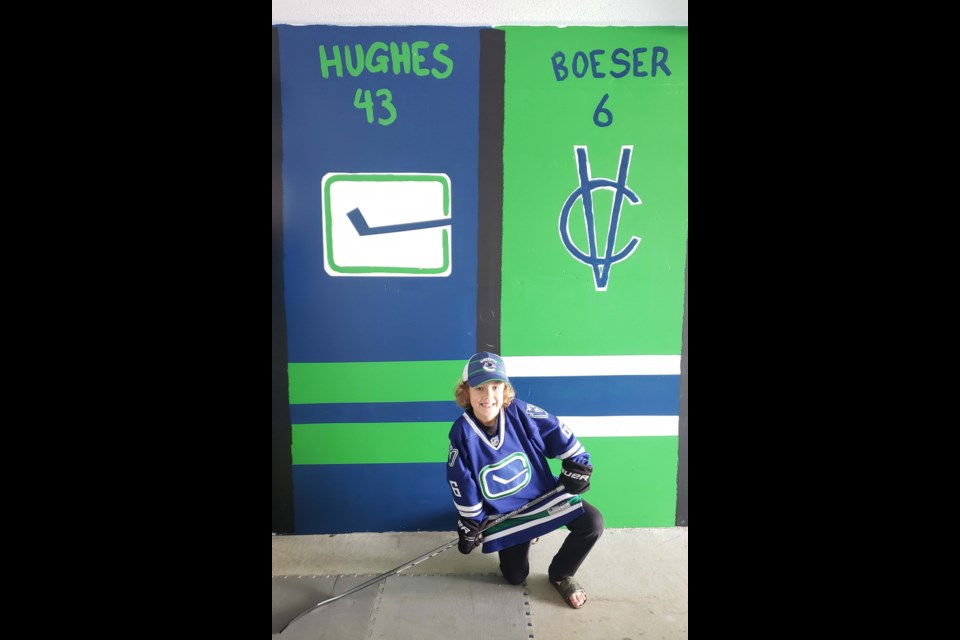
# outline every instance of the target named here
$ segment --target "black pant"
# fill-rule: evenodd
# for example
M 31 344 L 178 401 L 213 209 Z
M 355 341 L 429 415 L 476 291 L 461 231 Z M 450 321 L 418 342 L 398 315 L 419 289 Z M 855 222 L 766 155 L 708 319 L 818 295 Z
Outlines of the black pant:
M 583 514 L 566 525 L 570 532 L 554 557 L 548 569 L 548 576 L 551 581 L 558 582 L 574 575 L 603 532 L 604 526 L 602 515 L 597 509 L 584 500 L 582 504 L 585 510 Z M 529 573 L 529 555 L 530 541 L 499 550 L 499 555 L 501 572 L 509 583 L 516 585 L 522 583 Z

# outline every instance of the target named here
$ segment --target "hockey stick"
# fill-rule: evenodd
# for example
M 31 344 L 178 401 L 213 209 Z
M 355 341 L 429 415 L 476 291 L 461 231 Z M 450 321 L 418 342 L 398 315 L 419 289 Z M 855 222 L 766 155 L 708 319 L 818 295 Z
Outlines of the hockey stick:
M 320 602 L 301 613 L 279 630 L 281 634 L 296 621 L 322 606 L 337 600 L 381 581 L 430 558 L 458 544 L 459 537 L 419 557 L 371 579 L 343 593 Z M 528 502 L 509 513 L 499 516 L 484 526 L 479 532 L 480 533 L 501 522 L 516 515 L 530 507 L 547 499 L 565 490 L 563 485 L 558 485 L 556 488 Z

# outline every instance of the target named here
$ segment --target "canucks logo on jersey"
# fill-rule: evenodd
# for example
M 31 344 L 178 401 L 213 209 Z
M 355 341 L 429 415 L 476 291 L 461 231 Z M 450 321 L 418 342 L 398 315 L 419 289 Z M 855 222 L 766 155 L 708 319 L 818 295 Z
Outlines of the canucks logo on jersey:
M 524 452 L 517 452 L 501 461 L 483 468 L 480 473 L 480 486 L 485 498 L 490 500 L 510 495 L 519 491 L 529 484 L 531 477 L 530 464 Z
M 547 418 L 548 414 L 546 411 L 535 405 L 527 403 L 526 414 L 534 418 Z

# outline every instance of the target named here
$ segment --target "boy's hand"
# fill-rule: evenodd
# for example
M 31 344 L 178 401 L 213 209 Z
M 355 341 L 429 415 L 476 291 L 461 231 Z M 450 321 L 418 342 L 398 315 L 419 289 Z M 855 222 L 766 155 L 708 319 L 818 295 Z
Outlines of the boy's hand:
M 481 524 L 474 520 L 463 518 L 459 518 L 457 524 L 457 528 L 459 537 L 458 550 L 463 554 L 468 554 L 476 547 L 480 545 L 480 535 L 479 531 Z
M 568 458 L 563 460 L 560 481 L 568 493 L 575 494 L 580 494 L 586 492 L 589 488 L 590 478 L 593 468 L 591 466 L 578 463 Z

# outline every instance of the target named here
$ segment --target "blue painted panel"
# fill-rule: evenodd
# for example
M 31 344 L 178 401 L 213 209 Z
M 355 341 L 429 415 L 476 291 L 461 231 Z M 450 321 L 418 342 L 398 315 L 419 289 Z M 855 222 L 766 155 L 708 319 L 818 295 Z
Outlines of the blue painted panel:
M 456 537 L 455 525 L 457 516 L 445 475 L 445 463 L 332 465 L 293 465 L 295 531 L 298 535 L 361 532 L 414 531 L 451 531 L 451 539 Z
M 679 415 L 679 375 L 646 375 L 642 376 L 623 376 L 510 378 L 519 398 L 537 405 L 555 415 L 562 416 L 593 415 L 597 416 L 618 415 Z
M 520 398 L 541 406 L 555 415 L 679 415 L 679 376 L 671 375 L 655 376 L 624 376 L 513 378 L 512 382 Z M 371 422 L 453 422 L 463 411 L 454 401 L 434 402 L 291 404 L 291 421 L 295 424 Z
M 279 25 L 283 143 L 284 269 L 289 362 L 389 361 L 462 359 L 475 350 L 477 275 L 476 235 L 477 231 L 479 29 L 446 27 L 345 27 Z M 324 268 L 322 179 L 326 173 L 443 173 L 450 179 L 452 273 L 446 277 L 348 277 L 328 275 Z M 343 77 L 322 77 L 319 48 L 322 44 L 329 58 L 336 46 L 342 59 L 359 44 L 368 53 L 378 41 L 386 45 L 425 42 L 423 67 L 443 71 L 446 64 L 432 52 L 440 42 L 448 46 L 440 55 L 453 61 L 452 72 L 445 78 L 404 73 L 363 71 L 355 78 L 344 68 Z M 376 121 L 387 113 L 377 100 L 374 123 L 368 123 L 365 109 L 355 107 L 356 90 L 389 90 L 397 118 L 387 126 Z
M 292 424 L 391 422 L 454 422 L 463 411 L 454 401 L 444 402 L 362 403 L 335 403 L 290 405 Z

